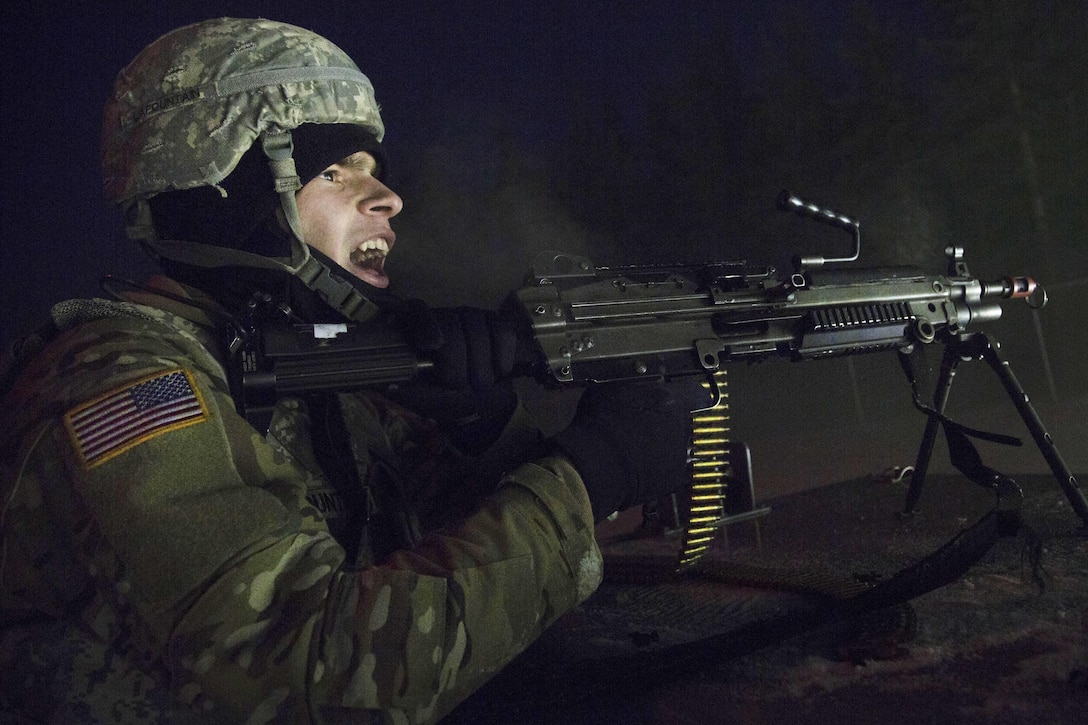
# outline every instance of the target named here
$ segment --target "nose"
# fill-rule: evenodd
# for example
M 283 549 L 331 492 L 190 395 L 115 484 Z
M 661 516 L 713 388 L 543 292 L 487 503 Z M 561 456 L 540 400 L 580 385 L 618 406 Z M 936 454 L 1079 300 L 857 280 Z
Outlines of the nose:
M 403 207 L 403 201 L 401 197 L 375 177 L 369 177 L 370 187 L 367 194 L 360 201 L 359 209 L 361 213 L 382 216 L 390 218 L 399 214 Z

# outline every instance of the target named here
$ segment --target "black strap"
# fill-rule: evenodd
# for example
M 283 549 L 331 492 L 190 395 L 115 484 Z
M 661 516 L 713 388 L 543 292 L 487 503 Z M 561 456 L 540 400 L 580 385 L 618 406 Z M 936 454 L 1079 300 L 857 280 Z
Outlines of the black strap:
M 1005 445 L 1023 446 L 1022 440 L 1016 437 L 977 429 L 953 421 L 941 412 L 922 402 L 919 387 L 919 380 L 928 368 L 925 357 L 925 346 L 921 344 L 915 344 L 910 352 L 902 353 L 898 356 L 902 368 L 910 384 L 912 395 L 913 406 L 928 416 L 938 419 L 947 429 L 954 429 L 967 436 Z
M 325 474 L 327 482 L 343 500 L 343 510 L 327 520 L 330 532 L 346 550 L 349 561 L 354 561 L 361 547 L 367 547 L 368 530 L 372 513 L 370 509 L 371 496 L 366 482 L 361 481 L 354 462 L 355 457 L 351 449 L 350 437 L 343 422 L 338 396 L 334 393 L 315 393 L 305 397 L 311 424 L 310 434 L 314 456 Z
M 607 691 L 611 697 L 628 692 L 637 692 L 688 677 L 701 668 L 713 667 L 727 659 L 747 655 L 800 634 L 877 613 L 908 607 L 907 601 L 957 580 L 984 556 L 1001 537 L 1014 536 L 1020 529 L 1019 511 L 995 509 L 933 553 L 886 580 L 845 599 L 829 596 L 818 598 L 807 608 L 790 607 L 782 613 L 738 629 L 666 648 L 566 663 L 561 670 L 523 661 L 504 672 L 454 714 L 453 723 L 472 722 L 483 710 L 490 716 L 514 717 L 521 712 L 536 712 L 540 708 L 564 705 Z M 688 571 L 688 576 L 700 576 L 697 569 Z

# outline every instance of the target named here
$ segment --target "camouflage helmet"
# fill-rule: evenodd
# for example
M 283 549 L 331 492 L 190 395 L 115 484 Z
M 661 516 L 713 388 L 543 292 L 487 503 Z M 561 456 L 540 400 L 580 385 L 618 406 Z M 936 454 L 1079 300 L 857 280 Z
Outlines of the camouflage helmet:
M 298 277 L 349 318 L 370 317 L 366 298 L 342 284 L 329 285 L 328 269 L 314 259 L 303 242 L 294 193 L 301 187 L 292 156 L 291 130 L 305 123 L 359 125 L 380 141 L 385 131 L 371 83 L 346 53 L 325 38 L 302 28 L 272 20 L 220 18 L 178 28 L 150 44 L 118 75 L 104 112 L 101 145 L 105 199 L 122 207 L 129 236 L 142 242 L 152 255 L 200 267 L 243 266 L 282 270 Z M 205 186 L 217 187 L 233 171 L 246 152 L 259 141 L 272 169 L 269 190 L 278 194 L 285 218 L 294 233 L 289 257 L 274 258 L 230 248 L 188 241 L 159 239 L 146 201 L 159 193 Z

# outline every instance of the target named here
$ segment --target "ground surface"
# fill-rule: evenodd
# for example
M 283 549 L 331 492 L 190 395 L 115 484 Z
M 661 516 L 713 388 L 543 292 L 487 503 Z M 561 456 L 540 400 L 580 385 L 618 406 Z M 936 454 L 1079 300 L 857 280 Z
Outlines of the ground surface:
M 1088 723 L 1088 535 L 1053 477 L 1027 476 L 1017 479 L 1026 494 L 1021 509 L 1025 526 L 1017 536 L 1004 537 L 961 577 L 887 613 L 815 626 L 827 597 L 704 580 L 646 584 L 627 581 L 606 583 L 588 603 L 559 622 L 535 647 L 450 718 L 451 722 L 597 723 L 893 723 Z M 985 515 L 993 506 L 993 493 L 955 476 L 927 480 L 917 514 L 900 517 L 907 484 L 872 478 L 841 483 L 767 501 L 773 509 L 761 525 L 762 547 L 734 532 L 730 549 L 713 554 L 724 568 L 735 562 L 813 575 L 816 581 L 884 578 L 921 559 Z M 606 548 L 614 579 L 651 554 L 668 555 L 667 541 L 614 539 Z M 709 650 L 691 642 L 707 636 L 717 637 Z M 677 663 L 677 652 L 697 653 Z M 878 639 L 863 637 L 863 623 Z

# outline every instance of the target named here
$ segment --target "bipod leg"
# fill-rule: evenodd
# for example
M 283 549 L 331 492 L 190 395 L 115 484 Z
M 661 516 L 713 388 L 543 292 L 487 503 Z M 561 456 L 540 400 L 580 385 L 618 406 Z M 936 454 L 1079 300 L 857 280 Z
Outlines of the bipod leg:
M 1062 458 L 1051 436 L 1047 431 L 1024 390 L 1013 372 L 1009 363 L 1000 352 L 999 344 L 984 333 L 975 333 L 983 342 L 977 346 L 978 356 L 985 360 L 998 377 L 1032 436 L 1038 448 L 1044 457 L 1074 510 L 1084 523 L 1088 526 L 1088 502 L 1079 487 L 1076 479 Z
M 910 516 L 915 512 L 927 474 L 936 438 L 940 425 L 939 417 L 929 415 L 917 455 L 903 512 L 903 516 Z M 958 340 L 945 345 L 939 378 L 935 389 L 933 405 L 937 412 L 943 414 L 946 407 L 956 370 L 963 357 L 959 352 Z

